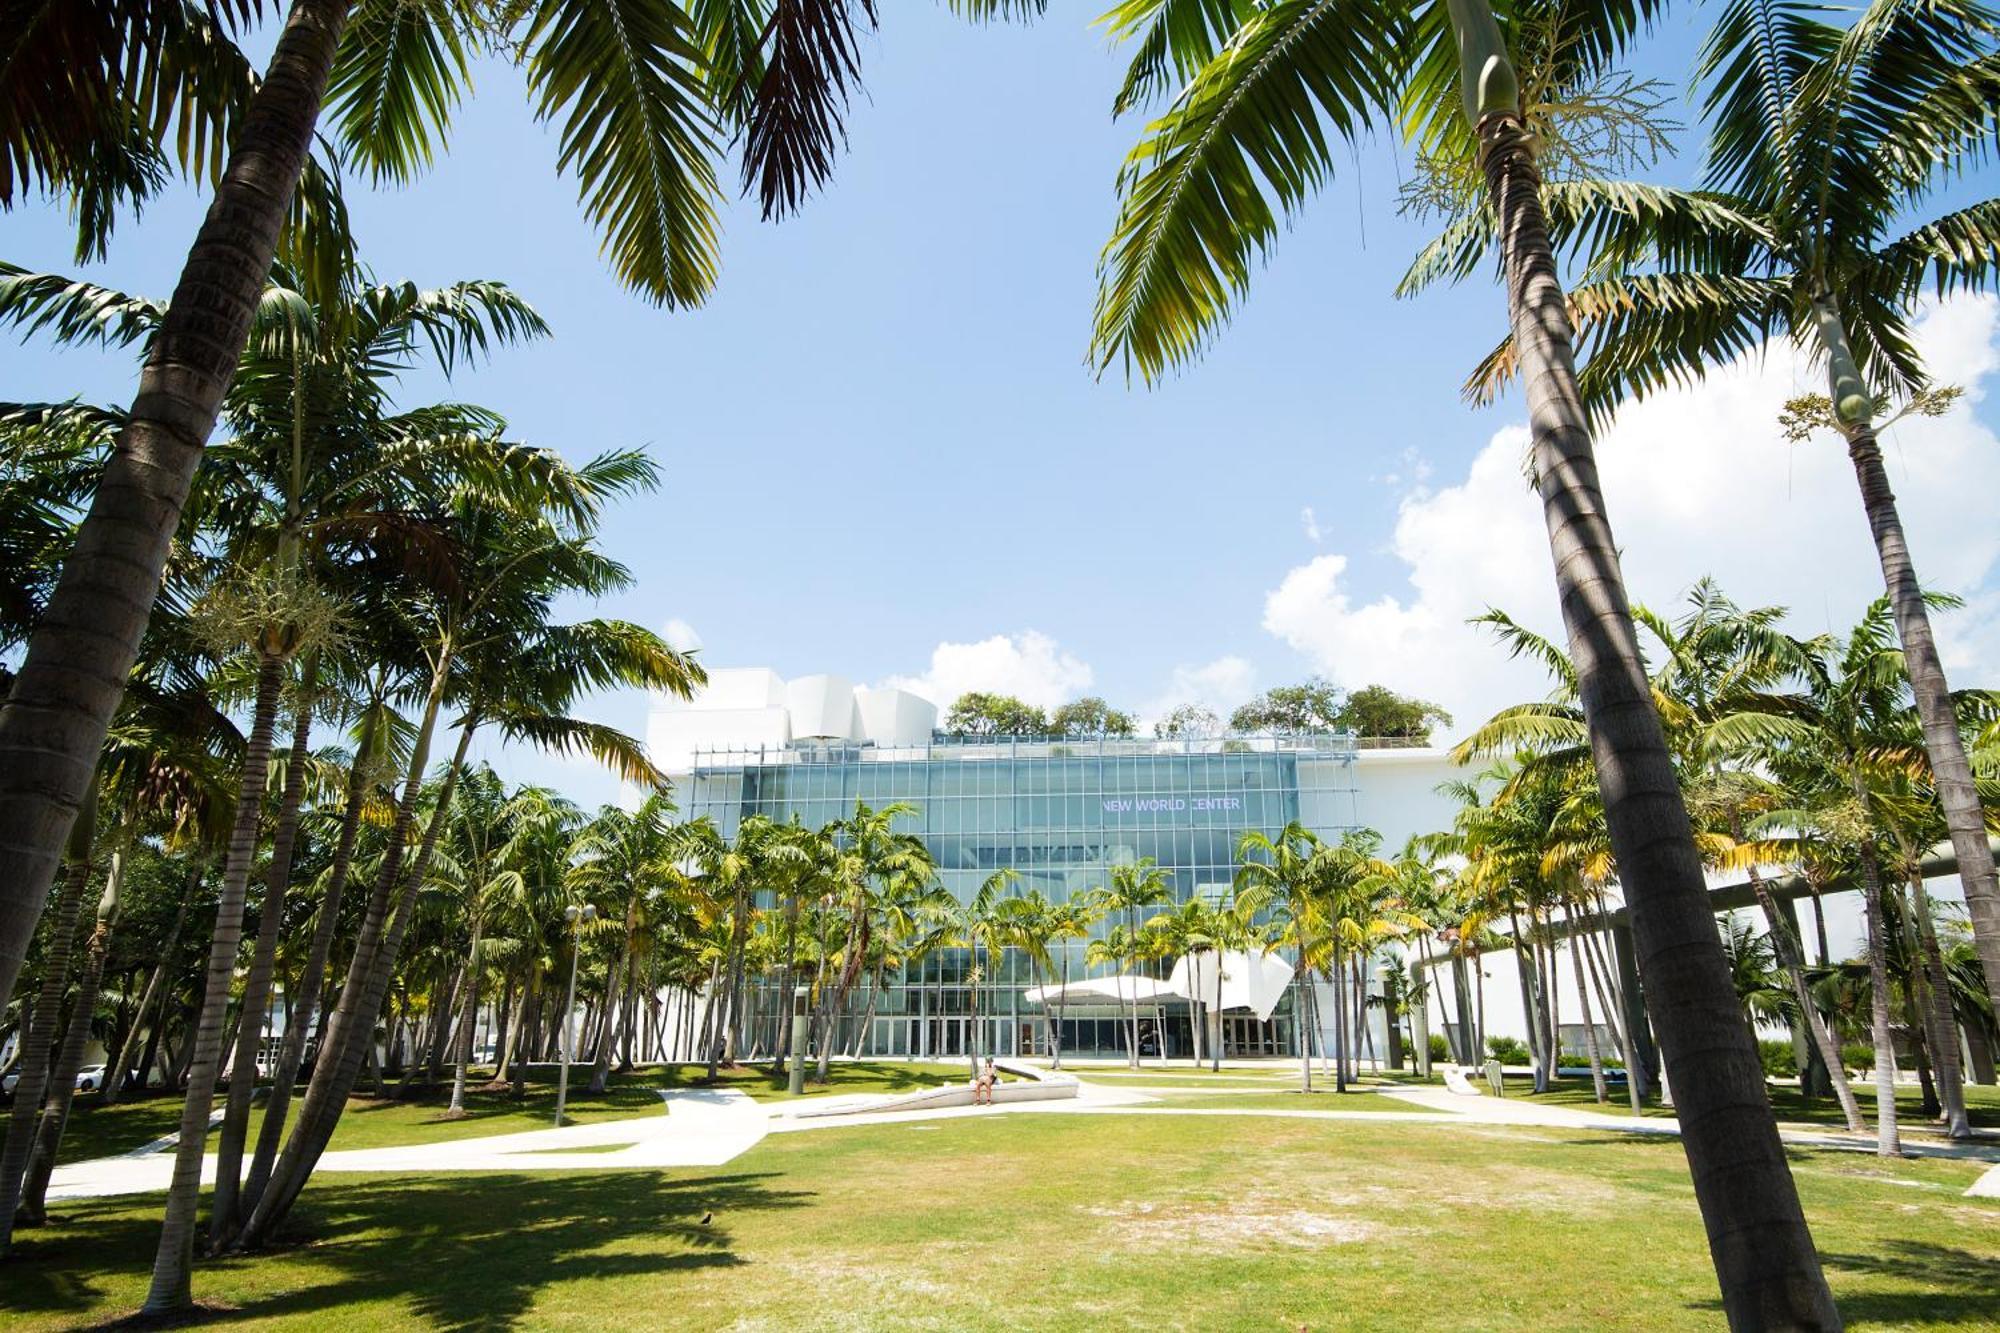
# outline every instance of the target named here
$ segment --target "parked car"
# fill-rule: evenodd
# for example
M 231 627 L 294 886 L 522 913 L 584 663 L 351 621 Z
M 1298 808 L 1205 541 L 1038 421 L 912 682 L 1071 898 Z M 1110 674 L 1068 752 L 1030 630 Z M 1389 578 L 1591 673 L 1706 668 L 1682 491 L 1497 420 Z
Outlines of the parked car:
M 79 1070 L 76 1078 L 75 1087 L 77 1091 L 90 1092 L 98 1090 L 103 1085 L 106 1066 L 99 1064 L 87 1066 Z M 16 1070 L 5 1076 L 4 1080 L 0 1080 L 0 1091 L 10 1096 L 14 1093 L 21 1074 Z

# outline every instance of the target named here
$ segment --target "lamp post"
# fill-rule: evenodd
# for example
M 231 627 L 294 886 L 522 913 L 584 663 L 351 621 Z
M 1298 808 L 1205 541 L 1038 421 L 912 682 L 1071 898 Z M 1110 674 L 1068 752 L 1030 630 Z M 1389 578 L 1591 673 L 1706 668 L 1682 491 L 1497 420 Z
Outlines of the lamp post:
M 788 1088 L 790 1096 L 803 1095 L 805 1074 L 805 1050 L 808 1038 L 808 1020 L 807 1001 L 811 988 L 807 985 L 800 985 L 795 988 L 791 1021 L 791 1057 Z
M 571 935 L 572 949 L 572 964 L 568 981 L 566 1001 L 562 1017 L 562 1057 L 559 1073 L 555 1118 L 556 1127 L 563 1126 L 569 1069 L 574 1055 L 572 1021 L 577 973 L 581 926 L 596 919 L 595 905 L 586 904 L 580 907 L 573 905 L 566 908 L 564 914 Z

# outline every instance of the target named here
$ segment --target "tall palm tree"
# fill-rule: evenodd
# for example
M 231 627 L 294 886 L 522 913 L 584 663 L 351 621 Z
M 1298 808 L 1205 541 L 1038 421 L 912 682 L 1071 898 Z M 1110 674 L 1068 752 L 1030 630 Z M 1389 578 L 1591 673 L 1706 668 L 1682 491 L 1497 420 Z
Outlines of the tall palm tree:
M 1172 877 L 1150 857 L 1110 867 L 1108 883 L 1097 892 L 1096 906 L 1105 916 L 1123 916 L 1122 948 L 1115 960 L 1124 969 L 1121 974 L 1131 983 L 1128 1064 L 1135 1069 L 1140 1065 L 1137 980 L 1136 967 L 1144 951 L 1139 912 L 1170 902 L 1172 898 Z
M 1846 27 L 1803 0 L 1734 1 L 1720 15 L 1700 58 L 1709 165 L 1701 190 L 1679 190 L 1591 180 L 1570 183 L 1555 208 L 1557 239 L 1582 247 L 1591 277 L 1569 303 L 1589 354 L 1578 385 L 1588 410 L 1603 420 L 1623 398 L 1693 381 L 1782 334 L 1827 368 L 1829 395 L 1792 404 L 1786 425 L 1796 440 L 1823 426 L 1841 436 L 1855 472 L 1905 657 L 1990 989 L 2000 994 L 2000 892 L 1979 799 L 1921 587 L 1877 439 L 1889 412 L 1941 412 L 1957 395 L 1934 391 L 1909 333 L 1910 310 L 1928 287 L 1938 294 L 1984 290 L 2000 271 L 2000 199 L 1984 199 L 1939 215 L 1932 197 L 2000 145 L 1991 107 L 2000 96 L 2000 15 L 1976 0 L 1874 0 Z M 1464 234 L 1443 238 L 1413 271 L 1413 284 L 1463 269 Z M 1475 372 L 1473 391 L 1484 394 L 1514 369 L 1505 347 Z
M 1684 1138 L 1727 1313 L 1742 1326 L 1832 1327 L 1838 1323 L 1769 1106 L 1758 1051 L 1740 1019 L 1719 941 L 1709 921 L 1700 855 L 1644 672 L 1574 367 L 1571 324 L 1544 213 L 1536 138 L 1524 116 L 1517 66 L 1487 0 L 1290 0 L 1281 4 L 1201 7 L 1132 0 L 1114 12 L 1113 31 L 1141 37 L 1122 105 L 1142 104 L 1177 74 L 1187 82 L 1126 161 L 1117 229 L 1105 253 L 1093 355 L 1100 365 L 1122 356 L 1150 378 L 1197 353 L 1248 284 L 1256 257 L 1272 245 L 1280 222 L 1334 174 L 1336 138 L 1351 141 L 1399 110 L 1416 139 L 1475 163 L 1486 186 L 1530 420 L 1533 481 L 1542 501 L 1561 608 L 1606 800 L 1604 815 L 1632 906 L 1634 937 L 1666 1058 L 1689 1095 Z M 1603 68 L 1657 10 L 1651 0 L 1605 0 L 1576 7 L 1509 6 L 1509 13 L 1541 13 L 1578 76 Z
M 654 791 L 629 813 L 621 807 L 606 806 L 585 830 L 573 849 L 577 862 L 569 877 L 575 890 L 598 905 L 599 911 L 622 919 L 603 997 L 604 1034 L 597 1047 L 589 1089 L 594 1094 L 605 1091 L 615 1019 L 626 983 L 635 968 L 637 937 L 649 892 L 671 866 L 685 855 L 689 840 L 670 821 L 676 806 L 664 791 Z
M 1257 829 L 1246 832 L 1238 842 L 1235 883 L 1238 897 L 1260 895 L 1271 913 L 1279 944 L 1294 951 L 1295 1012 L 1298 1016 L 1301 1092 L 1311 1092 L 1311 1047 L 1320 1030 L 1313 977 L 1328 966 L 1332 936 L 1322 891 L 1325 882 L 1321 840 L 1302 824 L 1292 820 L 1275 839 Z
M 1050 941 L 1061 944 L 1062 952 L 1061 978 L 1051 1025 L 1052 1068 L 1060 1070 L 1063 1051 L 1062 1033 L 1066 1012 L 1071 959 L 1073 954 L 1072 942 L 1087 939 L 1101 915 L 1101 905 L 1094 894 L 1082 894 L 1051 905 L 1048 923 Z
M 615 452 L 575 469 L 552 468 L 550 498 L 538 513 L 502 508 L 485 488 L 468 485 L 451 504 L 453 531 L 462 554 L 456 583 L 419 600 L 404 613 L 424 622 L 429 679 L 402 793 L 321 1059 L 295 1129 L 238 1243 L 258 1245 L 295 1199 L 331 1134 L 371 1045 L 370 1036 L 410 922 L 410 902 L 420 887 L 474 733 L 488 722 L 508 739 L 595 756 L 633 781 L 657 785 L 660 779 L 635 742 L 612 728 L 567 716 L 570 705 L 584 691 L 623 683 L 689 694 L 704 678 L 700 668 L 640 627 L 612 620 L 559 625 L 550 617 L 558 595 L 603 593 L 628 583 L 629 572 L 595 552 L 593 542 L 601 506 L 612 497 L 652 484 L 655 473 L 643 456 Z M 438 803 L 408 866 L 404 864 L 432 739 L 447 697 L 459 705 L 457 752 L 446 767 Z
M 1894 646 L 1888 598 L 1874 603 L 1843 644 L 1823 638 L 1801 646 L 1797 690 L 1766 692 L 1743 701 L 1744 729 L 1754 722 L 1765 761 L 1793 806 L 1763 814 L 1757 825 L 1779 835 L 1749 848 L 1749 854 L 1801 864 L 1835 855 L 1858 868 L 1864 900 L 1875 1056 L 1879 1150 L 1887 1156 L 1898 1151 L 1889 980 L 1890 929 L 1887 868 L 1892 865 L 1893 833 L 1905 797 L 1900 779 L 1925 766 L 1924 751 L 1913 729 L 1901 725 L 1908 685 L 1903 653 Z M 1938 1048 L 1952 1135 L 1961 1137 L 1970 1132 L 1956 1084 L 1956 1032 L 1931 1043 Z
M 957 907 L 953 923 L 956 942 L 969 951 L 970 1022 L 973 1036 L 967 1044 L 967 1054 L 972 1074 L 977 1077 L 980 1056 L 985 1053 L 985 1022 L 980 1001 L 987 981 L 997 979 L 999 964 L 1011 939 L 1012 904 L 1018 900 L 1006 896 L 1020 881 L 1020 872 L 1007 867 L 988 875 L 969 901 Z

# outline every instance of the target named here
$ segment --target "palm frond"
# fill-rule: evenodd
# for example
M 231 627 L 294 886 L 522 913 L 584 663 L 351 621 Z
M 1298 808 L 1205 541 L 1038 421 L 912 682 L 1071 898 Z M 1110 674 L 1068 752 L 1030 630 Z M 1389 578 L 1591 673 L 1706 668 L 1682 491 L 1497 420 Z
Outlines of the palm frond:
M 1115 231 L 1101 258 L 1091 361 L 1101 370 L 1120 357 L 1150 381 L 1198 354 L 1248 286 L 1253 263 L 1269 251 L 1281 219 L 1294 213 L 1332 174 L 1334 140 L 1357 141 L 1395 91 L 1407 24 L 1399 7 L 1380 0 L 1280 0 L 1245 21 L 1128 156 L 1120 177 L 1121 207 Z
M 539 120 L 561 119 L 558 168 L 576 175 L 585 211 L 603 234 L 603 250 L 619 279 L 660 305 L 699 305 L 712 287 L 717 271 L 717 215 L 721 200 L 713 162 L 718 130 L 704 81 L 704 55 L 683 6 L 663 0 L 542 0 L 528 20 L 525 38 L 529 87 Z
M 469 74 L 467 49 L 450 9 L 416 0 L 361 0 L 354 7 L 343 34 L 326 93 L 326 110 L 347 150 L 375 181 L 407 182 L 429 166 L 442 140 Z

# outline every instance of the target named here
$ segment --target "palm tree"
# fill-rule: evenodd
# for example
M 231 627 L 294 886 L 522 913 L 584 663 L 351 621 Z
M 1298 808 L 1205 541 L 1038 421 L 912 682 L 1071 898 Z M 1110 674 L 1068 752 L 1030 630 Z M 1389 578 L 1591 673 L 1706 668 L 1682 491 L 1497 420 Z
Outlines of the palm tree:
M 1260 830 L 1247 831 L 1238 842 L 1235 884 L 1239 899 L 1256 893 L 1271 909 L 1278 943 L 1294 951 L 1295 1012 L 1297 1019 L 1302 1092 L 1311 1093 L 1311 1044 L 1320 1031 L 1313 976 L 1328 967 L 1332 937 L 1321 892 L 1323 881 L 1322 841 L 1303 825 L 1292 820 L 1274 840 Z
M 1192 1063 L 1198 1070 L 1204 1059 L 1202 1032 L 1207 1002 L 1203 997 L 1212 991 L 1219 992 L 1221 976 L 1220 950 L 1224 927 L 1221 912 L 1197 895 L 1189 897 L 1171 911 L 1158 913 L 1146 922 L 1145 931 L 1156 943 L 1161 957 L 1185 959 L 1189 966 L 1190 989 L 1189 1004 Z M 1202 979 L 1204 957 L 1211 960 L 1215 986 L 1204 987 Z M 1164 1042 L 1160 1054 L 1165 1058 Z
M 1289 215 L 1334 172 L 1333 134 L 1351 141 L 1399 106 L 1418 141 L 1477 163 L 1489 195 L 1533 440 L 1531 475 L 1542 501 L 1570 655 L 1577 666 L 1611 840 L 1633 910 L 1634 935 L 1666 1058 L 1689 1095 L 1684 1137 L 1728 1314 L 1745 1327 L 1768 1323 L 1827 1328 L 1838 1324 L 1770 1110 L 1756 1046 L 1740 1021 L 1719 941 L 1709 922 L 1700 854 L 1646 681 L 1574 368 L 1569 315 L 1544 217 L 1536 139 L 1525 119 L 1515 62 L 1486 0 L 1448 0 L 1407 9 L 1395 0 L 1306 0 L 1276 5 L 1202 8 L 1129 0 L 1111 18 L 1114 33 L 1144 35 L 1120 105 L 1143 103 L 1176 71 L 1188 82 L 1126 160 L 1119 223 L 1105 254 L 1093 354 L 1100 366 L 1121 355 L 1151 378 L 1200 351 Z M 1581 76 L 1603 68 L 1656 11 L 1650 0 L 1614 0 L 1556 12 L 1557 47 Z
M 1691 192 L 1605 181 L 1574 181 L 1556 206 L 1557 236 L 1586 246 L 1592 281 L 1572 294 L 1571 309 L 1591 354 L 1578 382 L 1585 404 L 1601 420 L 1624 398 L 1699 378 L 1782 333 L 1827 368 L 1829 396 L 1792 403 L 1785 423 L 1794 440 L 1828 427 L 1845 441 L 1876 547 L 1990 988 L 2000 994 L 2000 891 L 1978 796 L 1928 612 L 1877 440 L 1890 406 L 1936 415 L 1958 396 L 1932 387 L 1910 338 L 1909 310 L 1924 291 L 1982 290 L 2000 270 L 2000 199 L 1986 199 L 1937 216 L 1931 197 L 1999 143 L 1990 110 L 2000 91 L 2000 19 L 1979 3 L 1875 0 L 1846 28 L 1799 0 L 1765 4 L 1738 0 L 1725 8 L 1702 53 L 1700 71 L 1710 138 L 1704 188 Z M 1512 369 L 1504 348 L 1475 373 L 1474 390 L 1483 393 Z M 1451 237 L 1418 267 L 1431 277 L 1463 269 L 1443 258 Z
M 617 947 L 608 970 L 603 1002 L 604 1022 L 603 1037 L 597 1045 L 589 1091 L 596 1094 L 605 1091 L 615 1019 L 627 980 L 636 970 L 635 946 L 649 891 L 686 852 L 691 839 L 669 822 L 676 806 L 663 790 L 650 793 L 633 812 L 607 805 L 584 831 L 573 849 L 577 862 L 570 875 L 573 889 L 597 904 L 601 914 L 622 916 Z
M 875 917 L 873 905 L 876 895 L 898 880 L 914 885 L 927 884 L 935 878 L 936 866 L 920 837 L 894 831 L 895 820 L 916 814 L 915 806 L 897 801 L 876 809 L 857 801 L 854 814 L 837 825 L 841 851 L 835 879 L 845 899 L 846 925 L 840 952 L 840 968 L 830 985 L 821 985 L 817 1081 L 826 1083 L 845 1001 L 867 961 Z
M 1005 937 L 1010 946 L 1019 950 L 1028 963 L 1032 985 L 1044 994 L 1055 969 L 1050 946 L 1058 937 L 1057 908 L 1040 888 L 1034 888 L 1016 897 L 1005 900 Z M 1053 1038 L 1047 1043 L 1059 1061 L 1057 1041 Z M 1032 1049 L 1021 1054 L 1033 1055 Z M 1043 1004 L 1045 1012 L 1048 1006 L 1045 998 Z
M 1123 968 L 1136 966 L 1143 952 L 1139 911 L 1172 901 L 1172 881 L 1168 872 L 1158 866 L 1152 857 L 1110 867 L 1108 884 L 1097 891 L 1095 906 L 1105 915 L 1123 915 L 1124 932 L 1115 959 L 1101 953 L 1099 961 L 1115 961 Z M 1132 983 L 1128 1060 L 1130 1068 L 1138 1069 L 1140 1063 L 1138 1014 L 1137 975 L 1129 971 L 1121 973 Z
M 1771 810 L 1758 820 L 1758 829 L 1776 834 L 1746 849 L 1747 854 L 1804 865 L 1834 855 L 1858 867 L 1864 899 L 1875 1058 L 1879 1149 L 1885 1156 L 1899 1151 L 1894 1094 L 1894 1053 L 1891 1033 L 1889 969 L 1890 938 L 1883 830 L 1894 828 L 1904 801 L 1899 780 L 1925 764 L 1924 752 L 1913 730 L 1900 724 L 1908 681 L 1902 653 L 1894 646 L 1888 598 L 1876 601 L 1842 645 L 1822 638 L 1800 646 L 1799 690 L 1765 692 L 1742 702 L 1744 730 L 1753 722 L 1765 759 L 1792 808 Z M 1956 1087 L 1956 1033 L 1935 1041 L 1954 1136 L 1969 1133 Z
M 429 677 L 403 789 L 320 1063 L 292 1135 L 240 1240 L 254 1246 L 290 1206 L 324 1147 L 371 1046 L 370 1036 L 411 919 L 410 904 L 425 874 L 474 733 L 489 722 L 506 738 L 595 756 L 632 781 L 656 785 L 660 779 L 634 741 L 612 728 L 567 716 L 567 709 L 582 691 L 619 684 L 642 685 L 687 695 L 704 679 L 700 668 L 639 627 L 611 620 L 559 625 L 549 619 L 557 595 L 603 593 L 628 583 L 629 573 L 593 549 L 596 522 L 605 499 L 651 484 L 655 473 L 643 456 L 615 452 L 576 469 L 550 468 L 550 500 L 539 514 L 501 508 L 487 489 L 468 486 L 452 501 L 452 525 L 461 553 L 458 580 L 403 610 L 424 620 Z M 404 864 L 433 735 L 448 696 L 461 706 L 456 753 L 445 769 L 436 808 L 406 869 Z
M 969 902 L 959 905 L 952 914 L 955 942 L 968 949 L 970 956 L 968 979 L 971 993 L 970 1016 L 972 1038 L 966 1045 L 972 1076 L 978 1077 L 980 1056 L 984 1051 L 985 1024 L 980 1003 L 985 981 L 998 975 L 998 964 L 1010 939 L 1010 904 L 1016 901 L 1005 896 L 1021 879 L 1018 871 L 1006 867 L 987 876 Z
M 1061 979 L 1051 1028 L 1052 1068 L 1060 1071 L 1062 1056 L 1062 1031 L 1066 1010 L 1072 951 L 1069 942 L 1087 938 L 1101 914 L 1101 906 L 1095 894 L 1084 894 L 1051 905 L 1048 923 L 1049 939 L 1062 945 Z

